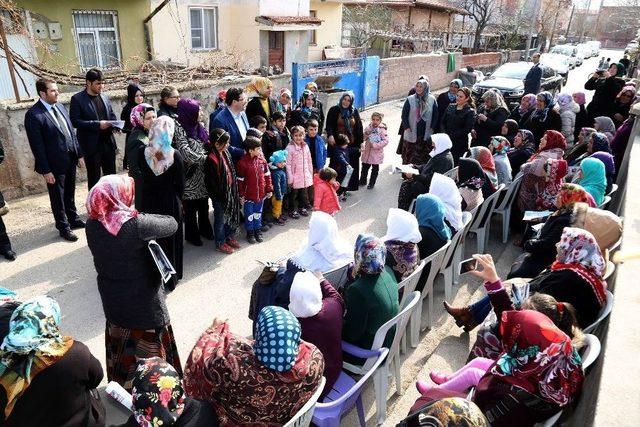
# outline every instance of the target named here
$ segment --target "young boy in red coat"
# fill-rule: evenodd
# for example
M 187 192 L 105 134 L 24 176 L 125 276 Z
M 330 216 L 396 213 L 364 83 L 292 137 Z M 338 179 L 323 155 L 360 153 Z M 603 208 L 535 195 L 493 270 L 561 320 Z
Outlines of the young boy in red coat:
M 329 167 L 325 167 L 316 174 L 314 176 L 314 211 L 321 211 L 333 216 L 336 213 L 341 210 L 338 198 L 337 191 L 340 185 L 336 180 L 337 176 L 337 172 L 333 169 Z
M 238 162 L 236 169 L 240 199 L 243 204 L 243 211 L 245 219 L 245 228 L 247 232 L 247 241 L 252 244 L 258 242 L 263 242 L 262 229 L 262 224 L 261 220 L 264 200 L 271 197 L 273 189 L 270 171 L 268 166 L 264 158 L 261 154 L 261 140 L 250 136 L 245 139 L 244 144 L 246 153 Z

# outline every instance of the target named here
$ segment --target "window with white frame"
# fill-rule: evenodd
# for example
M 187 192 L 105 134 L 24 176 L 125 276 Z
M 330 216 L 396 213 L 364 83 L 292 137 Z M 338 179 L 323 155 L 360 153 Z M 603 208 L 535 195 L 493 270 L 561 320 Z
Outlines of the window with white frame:
M 218 12 L 217 7 L 209 7 L 205 8 L 201 7 L 193 7 L 189 9 L 190 14 L 191 48 L 195 50 L 216 49 L 218 48 L 218 31 L 217 26 Z
M 80 10 L 82 11 L 74 10 L 73 17 L 74 34 L 78 57 L 80 64 L 83 69 L 88 69 L 92 67 L 99 67 L 105 69 L 119 68 L 121 63 L 120 43 L 118 32 L 118 16 L 116 11 Z

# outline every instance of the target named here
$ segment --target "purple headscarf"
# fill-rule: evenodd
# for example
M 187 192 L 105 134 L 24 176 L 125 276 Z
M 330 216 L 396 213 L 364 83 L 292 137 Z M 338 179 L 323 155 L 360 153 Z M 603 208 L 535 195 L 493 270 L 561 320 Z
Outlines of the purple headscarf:
M 209 139 L 208 133 L 198 120 L 200 108 L 200 103 L 193 99 L 187 99 L 183 98 L 178 101 L 177 110 L 178 117 L 177 121 L 181 124 L 189 138 L 200 140 L 202 143 L 207 144 Z
M 597 151 L 589 157 L 595 158 L 603 162 L 605 166 L 605 170 L 607 175 L 612 176 L 616 174 L 615 160 L 613 155 L 609 153 L 601 151 Z
M 522 99 L 526 101 L 527 105 L 526 109 L 523 109 L 521 105 L 518 108 L 518 110 L 521 115 L 526 113 L 534 109 L 536 105 L 536 95 L 531 93 L 529 94 L 524 95 Z

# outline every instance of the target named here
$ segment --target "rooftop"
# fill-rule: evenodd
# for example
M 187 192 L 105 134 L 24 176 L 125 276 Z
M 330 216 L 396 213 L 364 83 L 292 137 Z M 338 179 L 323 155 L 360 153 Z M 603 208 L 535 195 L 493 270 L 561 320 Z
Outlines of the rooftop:
M 256 22 L 267 25 L 320 25 L 322 22 L 322 20 L 316 17 L 310 16 L 258 16 L 255 18 Z

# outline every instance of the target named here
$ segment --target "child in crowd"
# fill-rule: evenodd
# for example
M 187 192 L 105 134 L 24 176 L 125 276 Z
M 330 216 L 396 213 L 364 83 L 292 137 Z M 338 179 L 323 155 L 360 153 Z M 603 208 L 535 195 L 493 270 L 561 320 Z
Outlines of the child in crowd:
M 290 90 L 286 88 L 281 88 L 278 103 L 277 102 L 278 111 L 282 112 L 285 114 L 291 110 L 292 104 L 292 94 Z
M 268 166 L 262 155 L 261 148 L 261 141 L 254 137 L 250 136 L 245 139 L 244 144 L 246 152 L 238 162 L 236 167 L 237 171 L 238 186 L 240 198 L 243 205 L 243 210 L 245 221 L 245 228 L 247 232 L 247 241 L 252 244 L 263 241 L 262 232 L 269 228 L 263 228 L 261 220 L 264 200 L 271 197 L 273 190 L 270 171 Z
M 342 186 L 343 183 L 347 184 L 349 180 L 345 179 L 349 173 L 349 169 L 353 167 L 349 163 L 349 155 L 348 150 L 349 140 L 347 136 L 340 133 L 336 139 L 336 143 L 332 151 L 329 167 L 333 169 L 337 172 L 337 182 L 341 185 L 337 193 L 342 201 L 345 201 L 347 197 L 346 187 Z
M 287 147 L 288 159 L 286 163 L 286 170 L 288 182 L 291 192 L 290 200 L 291 208 L 291 217 L 295 219 L 301 216 L 308 216 L 308 208 L 310 207 L 308 199 L 308 187 L 312 186 L 313 182 L 313 168 L 310 150 L 308 146 L 305 142 L 305 130 L 300 126 L 295 126 L 291 129 L 292 141 Z
M 374 188 L 379 172 L 379 166 L 384 160 L 384 147 L 388 144 L 387 129 L 386 125 L 382 123 L 383 115 L 377 112 L 373 112 L 371 118 L 371 122 L 365 130 L 364 135 L 364 141 L 362 155 L 362 169 L 360 179 L 360 185 L 367 185 L 367 178 L 370 167 L 371 169 L 371 176 L 367 188 L 370 189 Z
M 286 117 L 284 113 L 276 110 L 271 116 L 272 128 L 264 133 L 262 138 L 264 155 L 268 160 L 275 151 L 287 149 L 286 148 L 292 138 L 286 124 Z
M 306 122 L 313 119 L 319 123 L 320 133 L 321 131 L 323 119 L 320 114 L 319 110 L 315 106 L 316 94 L 310 90 L 304 90 L 299 102 L 295 109 L 291 110 L 287 122 L 287 126 L 291 129 L 295 126 L 305 126 Z
M 313 173 L 316 173 L 325 166 L 327 158 L 327 147 L 323 138 L 318 134 L 319 126 L 317 119 L 309 119 L 305 125 L 307 133 L 305 139 L 311 153 L 313 168 Z M 309 189 L 309 196 L 310 204 L 314 205 L 314 190 L 313 185 Z
M 565 93 L 560 93 L 557 98 L 557 102 L 561 119 L 562 126 L 562 130 L 561 132 L 564 136 L 569 147 L 572 146 L 574 142 L 574 135 L 576 120 L 576 115 L 580 112 L 580 108 L 574 101 L 572 95 Z
M 585 93 L 581 91 L 577 91 L 572 94 L 573 101 L 579 106 L 579 110 L 576 114 L 575 126 L 574 131 L 574 142 L 577 143 L 580 132 L 583 127 L 591 127 L 594 122 L 590 122 L 588 116 L 585 105 L 586 103 L 586 97 Z
M 314 174 L 314 202 L 313 206 L 315 211 L 321 211 L 333 216 L 334 214 L 341 210 L 338 198 L 337 190 L 341 185 L 336 181 L 337 173 L 334 169 L 327 167 L 320 170 L 318 173 Z
M 264 117 L 257 115 L 250 118 L 249 121 L 251 128 L 254 128 L 258 130 L 262 133 L 264 134 L 266 132 L 267 128 L 267 121 Z
M 269 166 L 271 170 L 272 181 L 273 185 L 273 195 L 271 199 L 272 211 L 271 211 L 274 222 L 280 225 L 284 225 L 286 222 L 286 216 L 282 215 L 282 208 L 284 196 L 286 195 L 288 188 L 286 169 L 286 159 L 289 153 L 285 150 L 280 150 L 273 153 L 269 160 L 270 160 Z

